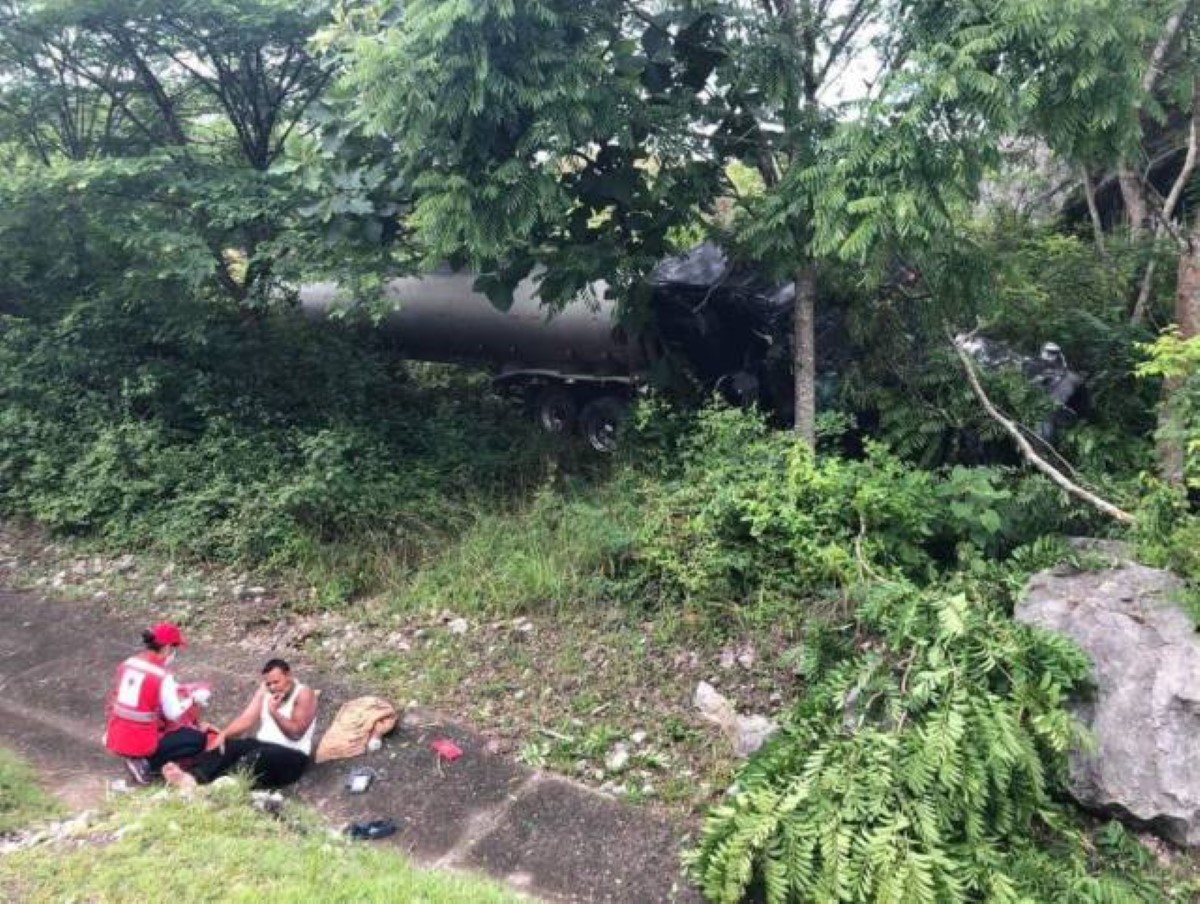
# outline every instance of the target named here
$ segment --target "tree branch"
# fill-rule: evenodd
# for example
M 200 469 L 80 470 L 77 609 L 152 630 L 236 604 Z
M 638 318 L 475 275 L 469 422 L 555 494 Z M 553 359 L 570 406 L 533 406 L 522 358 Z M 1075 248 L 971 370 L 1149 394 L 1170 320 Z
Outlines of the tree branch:
M 825 62 L 816 78 L 816 85 L 822 86 L 833 67 L 864 24 L 873 8 L 873 0 L 857 0 L 855 5 L 847 16 L 842 31 L 831 45 Z
M 1164 221 L 1170 220 L 1196 166 L 1198 151 L 1200 144 L 1200 75 L 1193 78 L 1193 95 L 1186 156 L 1180 172 L 1171 189 L 1161 211 L 1161 216 Z
M 1141 85 L 1143 94 L 1148 95 L 1153 92 L 1162 73 L 1163 64 L 1181 29 L 1183 22 L 1196 0 L 1184 0 L 1166 24 L 1153 51 Z
M 1095 186 L 1090 175 L 1085 167 L 1082 167 L 1080 173 L 1093 230 L 1093 234 L 1098 253 L 1106 260 L 1108 259 L 1107 250 L 1105 246 L 1102 221 L 1097 204 Z
M 1017 423 L 1006 417 L 996 408 L 984 390 L 969 356 L 957 340 L 949 338 L 967 374 L 971 387 L 990 417 L 1003 427 L 1013 438 L 1026 461 L 1050 478 L 1054 483 L 1071 495 L 1089 504 L 1121 523 L 1135 524 L 1135 517 L 1068 479 L 1065 475 L 1038 454 L 1025 436 Z
M 180 147 L 187 146 L 187 135 L 179 118 L 178 113 L 158 76 L 151 68 L 148 62 L 139 51 L 132 36 L 123 30 L 112 34 L 114 40 L 136 73 L 158 111 L 167 130 L 170 143 Z

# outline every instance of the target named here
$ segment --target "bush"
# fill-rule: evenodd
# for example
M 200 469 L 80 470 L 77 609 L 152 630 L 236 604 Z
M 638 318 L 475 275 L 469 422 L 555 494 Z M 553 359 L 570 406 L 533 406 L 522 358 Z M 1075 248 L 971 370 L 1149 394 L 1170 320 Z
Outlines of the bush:
M 474 507 L 504 503 L 541 483 L 547 462 L 545 441 L 508 405 L 465 379 L 455 393 L 426 393 L 390 361 L 335 331 L 311 329 L 290 314 L 250 321 L 224 307 L 194 299 L 131 303 L 108 298 L 78 302 L 63 315 L 9 321 L 0 337 L 0 514 L 29 516 L 61 532 L 97 536 L 116 546 L 157 546 L 174 554 L 229 560 L 295 562 L 317 545 L 380 532 L 425 546 L 470 524 Z
M 1136 368 L 1139 376 L 1157 378 L 1165 382 L 1166 393 L 1161 404 L 1162 414 L 1158 436 L 1160 446 L 1168 445 L 1177 449 L 1182 466 L 1181 478 L 1192 490 L 1200 490 L 1200 337 L 1183 338 L 1176 326 L 1164 331 L 1154 343 L 1141 346 L 1148 357 Z
M 1129 323 L 1128 299 L 1135 296 L 1144 248 L 1112 242 L 1108 264 L 1098 265 L 1091 241 L 1002 219 L 965 236 L 963 244 L 930 260 L 917 261 L 929 293 L 859 297 L 849 308 L 847 330 L 856 347 L 843 366 L 841 400 L 850 411 L 865 412 L 874 432 L 898 455 L 930 468 L 952 463 L 1015 460 L 1011 442 L 986 414 L 963 379 L 962 368 L 946 337 L 946 322 L 963 329 L 979 327 L 984 334 L 1028 355 L 1036 355 L 1045 341 L 1059 344 L 1071 369 L 1084 377 L 1086 390 L 1079 418 L 1059 435 L 1056 444 L 1077 469 L 1098 481 L 1103 475 L 1128 479 L 1151 465 L 1154 387 L 1134 378 L 1138 342 L 1151 338 L 1145 327 Z M 981 374 L 994 401 L 1019 422 L 1033 426 L 1050 414 L 1050 399 L 1015 370 Z
M 1148 882 L 1115 874 L 1115 863 L 1093 863 L 1083 838 L 1054 800 L 1068 751 L 1081 737 L 1063 707 L 1064 697 L 1089 674 L 1087 659 L 1063 638 L 1014 624 L 1000 607 L 968 585 L 925 589 L 893 580 L 865 588 L 848 644 L 824 646 L 844 652 L 787 718 L 779 734 L 740 772 L 730 801 L 711 810 L 691 864 L 705 894 L 713 901 L 734 904 L 756 889 L 770 902 L 893 902 L 899 904 L 1068 900 L 1074 902 L 1140 902 L 1172 899 Z
M 804 640 L 789 656 L 806 687 L 775 738 L 741 770 L 726 802 L 712 809 L 690 864 L 706 896 L 717 902 L 877 902 L 947 904 L 1054 900 L 1120 902 L 1177 900 L 1132 857 L 1105 863 L 1060 801 L 1067 752 L 1085 740 L 1064 703 L 1088 676 L 1089 663 L 1068 640 L 1016 624 L 1010 617 L 1013 596 L 1032 570 L 1062 560 L 1063 546 L 1052 539 L 1067 527 L 1088 526 L 1090 519 L 1042 477 L 996 467 L 917 470 L 880 445 L 868 444 L 861 460 L 814 455 L 805 445 L 742 412 L 714 409 L 702 413 L 689 433 L 674 424 L 659 433 L 674 454 L 650 458 L 663 475 L 644 483 L 644 517 L 622 578 L 629 593 L 657 605 L 689 607 L 720 632 L 747 620 L 759 627 L 787 625 Z
M 628 593 L 653 606 L 683 605 L 703 612 L 716 624 L 745 619 L 765 624 L 802 615 L 801 601 L 844 595 L 846 588 L 877 573 L 896 573 L 924 583 L 965 559 L 1000 555 L 1070 521 L 1075 512 L 1041 479 L 1028 483 L 1001 469 L 957 467 L 938 472 L 913 469 L 880 445 L 868 445 L 864 459 L 850 460 L 828 455 L 819 457 L 790 434 L 771 431 L 755 416 L 725 408 L 702 412 L 692 433 L 679 442 L 667 479 L 647 482 L 642 521 L 624 574 Z

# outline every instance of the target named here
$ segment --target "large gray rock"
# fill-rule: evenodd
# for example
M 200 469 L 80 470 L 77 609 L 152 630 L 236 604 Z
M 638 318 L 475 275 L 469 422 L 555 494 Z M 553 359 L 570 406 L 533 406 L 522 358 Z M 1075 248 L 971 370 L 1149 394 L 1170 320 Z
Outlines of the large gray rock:
M 1077 713 L 1094 734 L 1097 748 L 1072 755 L 1070 766 L 1070 791 L 1081 805 L 1148 828 L 1175 844 L 1200 847 L 1200 638 L 1191 619 L 1176 603 L 1183 584 L 1172 574 L 1125 561 L 1098 571 L 1045 571 L 1033 577 L 1016 612 L 1017 620 L 1068 635 L 1091 656 L 1094 666 L 1095 693 L 1077 703 Z

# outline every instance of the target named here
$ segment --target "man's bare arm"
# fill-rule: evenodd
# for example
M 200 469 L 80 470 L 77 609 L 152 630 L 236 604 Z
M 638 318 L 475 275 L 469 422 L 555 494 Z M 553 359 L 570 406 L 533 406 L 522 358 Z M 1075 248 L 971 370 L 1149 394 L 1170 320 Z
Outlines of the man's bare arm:
M 238 737 L 252 731 L 258 724 L 260 717 L 263 696 L 265 692 L 264 688 L 260 685 L 246 707 L 235 719 L 231 721 L 221 733 L 222 738 L 231 737 Z
M 311 688 L 305 687 L 298 692 L 293 708 L 291 717 L 284 717 L 278 710 L 281 701 L 271 701 L 268 705 L 268 709 L 278 725 L 283 734 L 292 740 L 299 740 L 304 734 L 315 719 L 317 708 L 317 696 Z

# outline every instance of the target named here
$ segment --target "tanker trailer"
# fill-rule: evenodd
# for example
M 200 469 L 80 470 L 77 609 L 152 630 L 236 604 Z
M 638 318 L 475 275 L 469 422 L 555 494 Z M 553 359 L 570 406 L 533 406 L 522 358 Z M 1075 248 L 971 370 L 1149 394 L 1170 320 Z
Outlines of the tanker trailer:
M 651 372 L 683 368 L 701 395 L 719 391 L 734 403 L 779 405 L 770 388 L 780 383 L 766 374 L 781 348 L 780 336 L 786 337 L 792 286 L 766 286 L 751 273 L 731 269 L 722 250 L 707 244 L 660 264 L 649 277 L 650 303 L 643 323 L 635 331 L 620 324 L 615 301 L 606 298 L 606 284 L 597 281 L 557 312 L 543 306 L 538 296 L 536 275 L 518 284 L 510 309 L 502 312 L 474 287 L 474 274 L 443 269 L 425 276 L 394 279 L 384 285 L 389 310 L 380 324 L 408 359 L 466 364 L 491 368 L 498 391 L 523 395 L 536 421 L 547 431 L 564 434 L 577 429 L 593 449 L 606 453 L 615 449 L 617 429 L 638 389 L 650 382 Z M 334 283 L 314 283 L 300 288 L 300 303 L 307 318 L 321 321 L 345 302 Z

